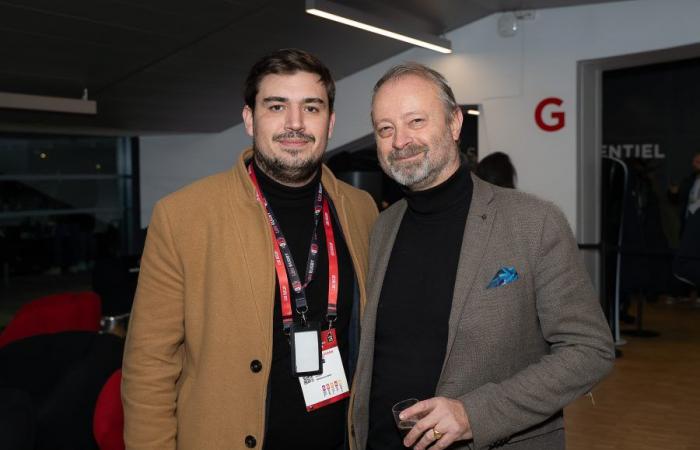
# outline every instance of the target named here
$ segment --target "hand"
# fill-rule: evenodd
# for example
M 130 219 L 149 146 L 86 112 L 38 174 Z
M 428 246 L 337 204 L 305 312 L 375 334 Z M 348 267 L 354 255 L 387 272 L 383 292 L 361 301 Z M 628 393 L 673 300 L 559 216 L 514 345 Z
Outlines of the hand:
M 420 418 L 404 439 L 403 444 L 407 447 L 412 447 L 416 450 L 423 450 L 432 445 L 431 449 L 445 449 L 457 440 L 467 440 L 473 438 L 468 417 L 463 405 L 460 401 L 441 397 L 436 397 L 422 401 L 403 411 L 400 416 L 402 421 L 412 417 Z M 436 441 L 434 431 L 439 431 L 441 437 Z

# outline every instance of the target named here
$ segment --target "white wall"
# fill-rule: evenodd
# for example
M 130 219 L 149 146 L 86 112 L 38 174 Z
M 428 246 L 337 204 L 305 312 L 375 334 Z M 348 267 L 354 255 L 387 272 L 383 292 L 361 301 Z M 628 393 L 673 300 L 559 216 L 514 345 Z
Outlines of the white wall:
M 235 126 L 221 133 L 174 136 L 146 137 L 140 139 L 139 158 L 140 162 L 141 222 L 143 227 L 148 226 L 153 207 L 158 199 L 202 177 L 225 170 L 233 165 L 238 155 L 251 142 L 242 126 Z
M 522 21 L 517 36 L 502 39 L 497 33 L 497 14 L 448 33 L 454 52 L 450 55 L 440 55 L 424 49 L 413 49 L 343 79 L 337 83 L 336 113 L 337 117 L 335 134 L 328 148 L 336 148 L 371 132 L 369 124 L 370 92 L 375 81 L 392 65 L 409 60 L 423 62 L 442 72 L 451 84 L 459 103 L 482 104 L 479 134 L 480 157 L 498 149 L 510 154 L 518 171 L 519 188 L 555 202 L 563 209 L 573 227 L 576 221 L 576 112 L 577 61 L 655 50 L 700 42 L 700 0 L 635 0 L 586 6 L 538 10 L 535 21 Z M 148 222 L 153 204 L 159 198 L 199 177 L 226 169 L 250 140 L 240 125 L 217 135 L 154 137 L 141 139 L 141 160 L 142 222 Z M 552 96 L 562 98 L 567 127 L 557 132 L 547 133 L 537 128 L 533 120 L 535 107 L 539 100 Z

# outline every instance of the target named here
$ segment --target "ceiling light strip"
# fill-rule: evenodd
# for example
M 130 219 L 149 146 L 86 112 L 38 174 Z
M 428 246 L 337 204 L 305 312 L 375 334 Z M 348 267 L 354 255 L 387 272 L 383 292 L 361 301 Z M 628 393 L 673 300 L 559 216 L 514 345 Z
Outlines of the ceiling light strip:
M 42 96 L 13 93 L 4 92 L 0 92 L 0 108 L 55 112 L 94 115 L 97 113 L 97 105 L 95 101 L 70 98 Z
M 382 27 L 376 26 L 360 21 L 348 18 L 350 10 L 349 8 L 343 8 L 344 16 L 327 11 L 330 9 L 338 9 L 340 5 L 332 5 L 328 2 L 312 1 L 307 1 L 307 5 L 306 12 L 313 15 L 337 22 L 401 41 L 445 54 L 452 53 L 450 41 L 437 37 L 431 37 L 433 42 L 424 39 L 420 39 L 392 31 Z

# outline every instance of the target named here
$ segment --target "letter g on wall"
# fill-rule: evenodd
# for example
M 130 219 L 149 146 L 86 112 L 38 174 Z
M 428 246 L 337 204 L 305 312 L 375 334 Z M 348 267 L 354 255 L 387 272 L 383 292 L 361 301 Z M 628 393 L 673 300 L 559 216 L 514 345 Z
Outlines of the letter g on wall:
M 543 116 L 545 111 L 548 106 L 553 105 L 558 107 L 562 105 L 563 101 L 559 98 L 555 97 L 548 97 L 539 102 L 535 110 L 535 121 L 539 128 L 548 132 L 553 132 L 562 129 L 565 125 L 565 111 L 555 111 L 550 113 L 547 122 Z

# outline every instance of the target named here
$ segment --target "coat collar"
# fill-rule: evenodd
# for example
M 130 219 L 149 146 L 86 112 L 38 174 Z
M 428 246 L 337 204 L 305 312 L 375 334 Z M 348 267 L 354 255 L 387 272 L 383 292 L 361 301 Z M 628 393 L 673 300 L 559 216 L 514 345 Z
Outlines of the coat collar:
M 246 162 L 252 158 L 253 154 L 252 148 L 248 148 L 240 154 L 237 164 L 231 169 L 231 174 L 236 187 L 246 193 L 245 197 L 245 201 L 257 203 L 255 195 L 255 190 L 247 171 Z M 339 188 L 338 181 L 327 166 L 324 163 L 321 168 L 322 172 L 321 180 L 325 190 L 334 203 L 340 202 L 343 196 Z
M 229 200 L 233 218 L 246 223 L 236 228 L 239 235 L 240 251 L 247 261 L 263 260 L 264 271 L 249 274 L 252 286 L 264 287 L 265 291 L 258 296 L 254 296 L 258 318 L 264 329 L 272 329 L 270 309 L 274 298 L 275 278 L 272 243 L 268 231 L 260 232 L 260 230 L 269 230 L 269 222 L 264 208 L 257 200 L 254 186 L 247 171 L 246 162 L 252 158 L 252 147 L 241 152 L 237 163 L 230 169 L 228 178 L 229 190 Z M 343 194 L 341 184 L 324 164 L 322 170 L 322 181 L 325 191 L 331 199 L 335 207 L 353 263 L 354 268 L 361 292 L 364 293 L 364 275 L 367 266 L 357 254 L 365 243 L 357 241 L 353 230 L 361 226 L 352 212 L 348 213 L 347 209 L 352 205 Z M 271 356 L 271 337 L 266 342 Z M 240 276 L 238 273 L 231 276 Z

